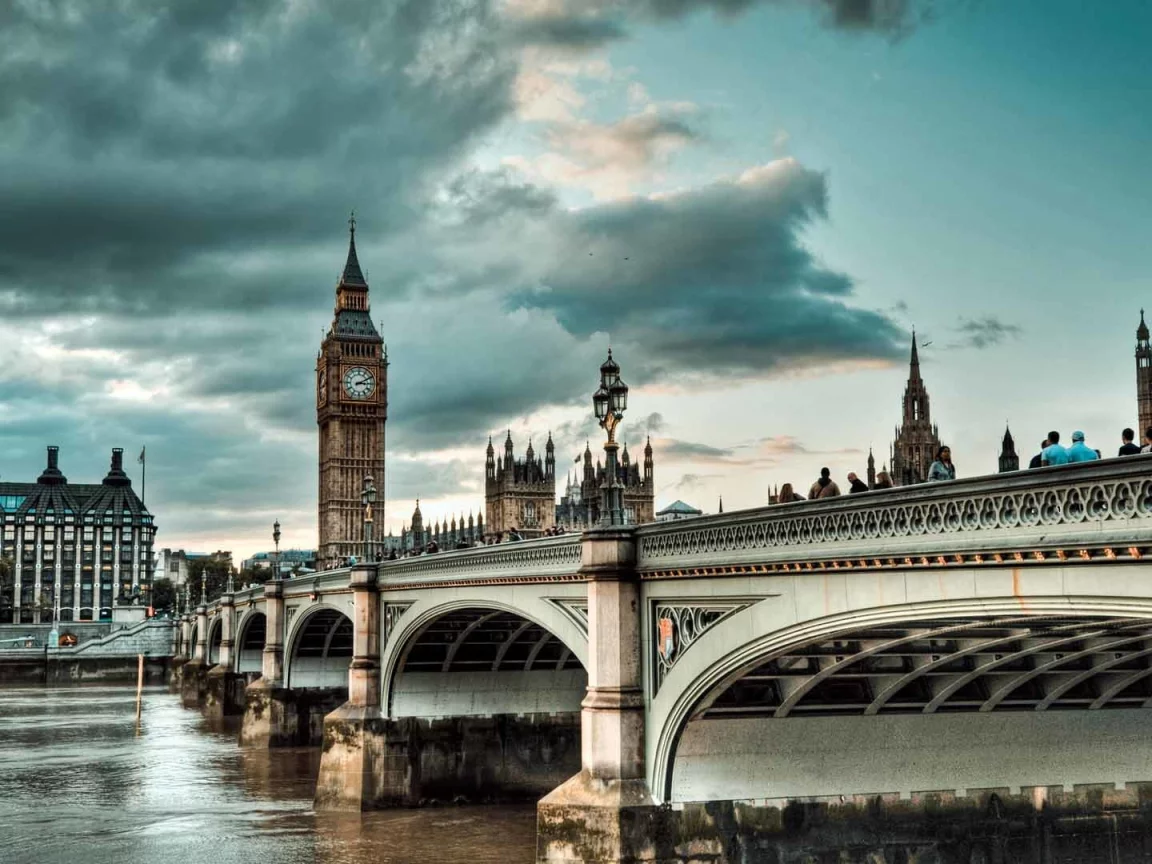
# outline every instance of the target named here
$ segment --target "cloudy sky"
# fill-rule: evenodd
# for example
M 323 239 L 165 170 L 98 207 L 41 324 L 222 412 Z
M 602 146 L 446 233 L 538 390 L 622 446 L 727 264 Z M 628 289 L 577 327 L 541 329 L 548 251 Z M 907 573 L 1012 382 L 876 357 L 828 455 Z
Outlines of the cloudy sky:
M 386 518 L 397 531 L 419 496 L 428 519 L 481 507 L 486 436 L 511 428 L 518 448 L 553 431 L 561 471 L 594 435 L 589 396 L 610 340 L 633 394 L 621 435 L 636 447 L 650 433 L 656 450 L 659 505 L 681 498 L 709 510 L 759 505 L 772 483 L 809 483 L 824 463 L 838 476 L 863 468 L 869 445 L 886 461 L 915 325 L 935 416 L 964 476 L 992 471 L 1006 419 L 1027 455 L 1048 428 L 1084 428 L 1090 443 L 1109 451 L 1135 414 L 1132 342 L 1140 305 L 1152 303 L 1148 226 L 1152 223 L 1150 5 L 1139 0 L 1086 4 L 1077 0 L 249 0 L 19 0 L 0 4 L 0 478 L 32 481 L 53 443 L 72 482 L 98 482 L 114 445 L 134 457 L 148 446 L 147 502 L 160 524 L 159 546 L 262 550 L 277 517 L 289 546 L 315 543 L 316 445 L 312 368 L 346 250 L 348 211 L 357 211 L 359 251 L 391 357 Z

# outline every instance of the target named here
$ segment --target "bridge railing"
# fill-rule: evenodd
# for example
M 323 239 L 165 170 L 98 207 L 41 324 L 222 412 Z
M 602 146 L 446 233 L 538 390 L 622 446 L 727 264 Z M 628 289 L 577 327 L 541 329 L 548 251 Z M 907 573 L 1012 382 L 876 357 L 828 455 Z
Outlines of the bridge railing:
M 1152 455 L 1148 455 L 1052 467 L 769 506 L 726 514 L 644 526 L 638 529 L 638 567 L 646 576 L 717 575 L 804 569 L 828 569 L 996 563 L 1029 563 L 1140 558 L 1152 552 Z
M 424 584 L 446 586 L 460 580 L 474 582 L 477 578 L 497 584 L 544 577 L 577 579 L 581 560 L 581 534 L 570 534 L 553 537 L 504 543 L 398 559 L 377 564 L 381 586 L 407 587 Z M 348 588 L 351 570 L 346 567 L 284 579 L 284 593 L 286 597 L 324 594 Z M 260 602 L 264 595 L 264 585 L 258 585 L 234 592 L 234 603 L 238 607 Z M 209 614 L 215 614 L 219 607 L 219 599 L 208 603 Z
M 576 577 L 581 561 L 581 534 L 568 534 L 557 536 L 428 554 L 381 563 L 379 573 L 381 585 L 450 584 L 456 580 L 480 578 L 497 583 L 535 577 Z

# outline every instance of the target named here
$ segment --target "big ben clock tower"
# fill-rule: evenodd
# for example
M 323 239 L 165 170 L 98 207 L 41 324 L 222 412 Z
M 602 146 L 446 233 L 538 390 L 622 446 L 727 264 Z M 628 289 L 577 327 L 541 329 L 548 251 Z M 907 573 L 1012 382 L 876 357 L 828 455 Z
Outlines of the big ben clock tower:
M 376 488 L 383 491 L 385 464 L 385 426 L 387 414 L 387 358 L 382 339 L 370 316 L 369 288 L 359 265 L 355 244 L 355 220 L 351 218 L 349 256 L 336 288 L 335 316 L 319 350 L 316 371 L 319 438 L 319 562 L 326 567 L 337 566 L 350 556 L 363 557 L 364 523 L 360 497 L 365 476 L 371 473 Z

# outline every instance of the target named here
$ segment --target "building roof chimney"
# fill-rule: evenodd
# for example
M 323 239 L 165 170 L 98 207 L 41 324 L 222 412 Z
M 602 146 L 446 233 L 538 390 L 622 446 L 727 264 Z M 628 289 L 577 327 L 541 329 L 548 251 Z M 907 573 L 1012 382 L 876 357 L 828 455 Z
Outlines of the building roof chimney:
M 41 484 L 52 485 L 59 485 L 68 483 L 65 477 L 58 467 L 58 457 L 59 447 L 54 445 L 47 446 L 47 464 L 45 469 L 39 477 L 37 482 Z

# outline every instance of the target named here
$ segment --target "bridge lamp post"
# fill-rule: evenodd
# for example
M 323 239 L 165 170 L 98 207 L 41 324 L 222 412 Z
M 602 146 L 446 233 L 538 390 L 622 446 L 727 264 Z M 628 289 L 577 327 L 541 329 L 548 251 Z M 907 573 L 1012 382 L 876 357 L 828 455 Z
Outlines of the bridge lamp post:
M 361 495 L 361 500 L 363 507 L 363 527 L 364 549 L 363 557 L 365 562 L 370 562 L 374 560 L 373 553 L 373 506 L 376 502 L 377 492 L 372 474 L 368 473 L 364 477 Z
M 599 387 L 593 395 L 594 410 L 600 426 L 607 432 L 608 439 L 604 446 L 606 457 L 605 481 L 601 485 L 601 512 L 600 525 L 605 526 L 624 525 L 623 495 L 618 476 L 617 450 L 618 446 L 615 440 L 615 430 L 621 421 L 627 406 L 628 387 L 620 377 L 620 366 L 613 360 L 610 348 L 607 360 L 600 367 L 601 378 Z
M 279 566 L 279 544 L 281 535 L 280 524 L 277 519 L 274 523 L 272 536 L 274 541 L 273 565 L 274 569 L 273 578 L 277 580 L 281 578 L 281 574 Z

